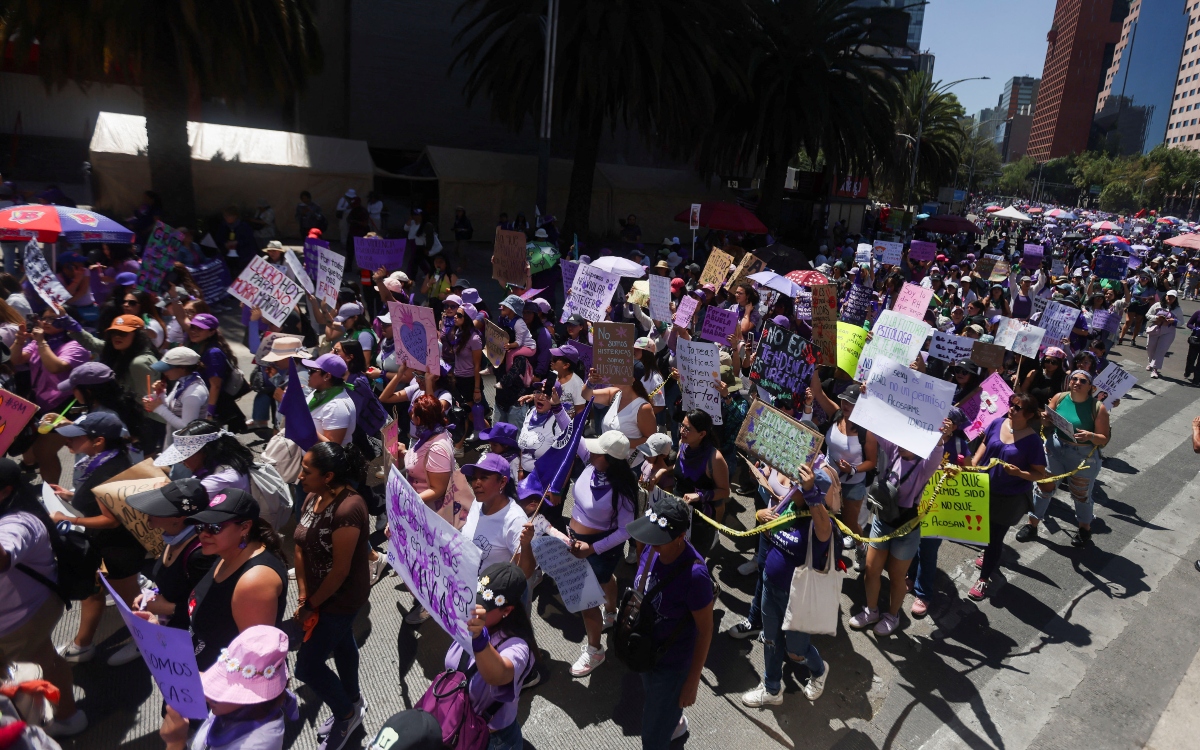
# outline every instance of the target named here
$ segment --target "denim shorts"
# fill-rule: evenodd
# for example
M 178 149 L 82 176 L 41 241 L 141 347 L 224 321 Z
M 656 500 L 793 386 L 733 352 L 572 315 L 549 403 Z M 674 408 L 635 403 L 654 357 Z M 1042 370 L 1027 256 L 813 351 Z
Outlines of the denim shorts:
M 870 546 L 876 549 L 888 551 L 893 558 L 900 560 L 910 560 L 915 558 L 921 538 L 919 524 L 908 533 L 903 536 L 880 542 L 871 542 Z M 873 538 L 885 536 L 893 532 L 895 528 L 875 517 L 873 521 L 869 536 Z
M 868 488 L 866 481 L 855 483 L 842 485 L 843 501 L 854 502 L 860 502 L 865 498 Z
M 585 558 L 593 570 L 599 583 L 604 584 L 611 579 L 617 566 L 621 561 L 624 544 L 619 544 L 603 553 L 594 553 Z M 571 537 L 582 542 L 593 544 L 611 535 L 615 530 L 594 534 L 587 534 L 573 533 Z

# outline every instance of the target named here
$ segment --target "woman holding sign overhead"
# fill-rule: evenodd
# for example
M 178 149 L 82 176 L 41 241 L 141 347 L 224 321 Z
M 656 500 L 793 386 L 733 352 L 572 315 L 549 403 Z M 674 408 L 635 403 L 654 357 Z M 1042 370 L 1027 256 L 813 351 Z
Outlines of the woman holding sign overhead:
M 594 368 L 590 370 L 582 395 L 585 402 L 594 398 L 596 406 L 610 406 L 601 423 L 603 431 L 617 430 L 629 439 L 631 451 L 630 466 L 639 467 L 645 457 L 635 449 L 658 430 L 653 407 L 649 401 L 649 396 L 642 382 L 646 375 L 646 368 L 640 360 L 635 360 L 633 383 L 594 389 L 593 384 L 598 378 L 598 373 Z
M 811 382 L 811 392 L 826 414 L 832 415 L 824 430 L 826 450 L 830 464 L 837 470 L 841 484 L 842 510 L 842 520 L 855 534 L 862 535 L 863 531 L 859 523 L 861 508 L 868 489 L 867 476 L 874 471 L 878 458 L 878 443 L 874 435 L 850 421 L 859 395 L 859 388 L 851 386 L 841 393 L 836 403 L 825 394 L 815 369 Z M 864 545 L 856 545 L 855 564 L 860 569 L 865 560 L 866 550 Z

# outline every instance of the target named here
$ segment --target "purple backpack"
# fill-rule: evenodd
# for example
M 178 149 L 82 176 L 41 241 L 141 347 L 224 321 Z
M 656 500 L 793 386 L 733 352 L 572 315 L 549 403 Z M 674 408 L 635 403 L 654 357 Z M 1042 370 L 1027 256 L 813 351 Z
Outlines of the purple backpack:
M 471 704 L 469 689 L 470 682 L 477 672 L 476 664 L 466 665 L 470 657 L 464 651 L 457 669 L 448 670 L 436 676 L 427 690 L 414 707 L 432 715 L 441 727 L 443 746 L 452 750 L 485 750 L 490 740 L 489 720 L 501 706 L 501 702 L 495 702 L 481 715 L 475 712 Z

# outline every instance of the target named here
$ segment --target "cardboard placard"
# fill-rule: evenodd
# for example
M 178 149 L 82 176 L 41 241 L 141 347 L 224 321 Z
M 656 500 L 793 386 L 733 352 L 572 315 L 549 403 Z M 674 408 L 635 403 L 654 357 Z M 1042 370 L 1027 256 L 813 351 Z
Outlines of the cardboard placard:
M 652 275 L 648 278 L 649 290 L 649 311 L 651 319 L 657 322 L 670 322 L 672 317 L 670 310 L 671 296 L 670 279 L 664 276 Z
M 931 261 L 935 260 L 937 253 L 937 247 L 936 243 L 925 241 L 913 240 L 910 242 L 909 255 L 910 260 L 919 261 Z
M 564 259 L 560 259 L 560 265 L 562 272 L 562 277 L 564 294 L 572 288 L 572 284 L 580 266 L 580 262 Z
M 1047 407 L 1045 411 L 1048 415 L 1054 427 L 1061 431 L 1069 440 L 1074 441 L 1074 437 L 1076 429 L 1067 419 L 1053 408 Z
M 752 382 L 773 396 L 791 396 L 797 393 L 802 394 L 809 384 L 817 364 L 817 350 L 801 336 L 768 320 L 764 325 L 762 334 L 751 370 L 750 378 Z
M 719 425 L 723 424 L 723 418 L 721 397 L 714 381 L 720 378 L 719 348 L 716 344 L 678 339 L 676 353 L 682 397 L 682 406 L 685 412 L 694 409 L 700 409 L 712 416 L 715 424 Z
M 345 257 L 331 250 L 327 247 L 317 246 L 317 268 L 314 284 L 316 297 L 327 306 L 335 310 L 337 309 L 337 298 L 344 272 Z
M 799 481 L 798 468 L 801 464 L 810 466 L 822 447 L 823 437 L 819 432 L 808 425 L 797 421 L 762 401 L 754 399 L 736 437 L 736 445 L 753 459 L 762 461 L 794 481 Z
M 903 255 L 904 243 L 878 240 L 873 245 L 874 252 L 880 256 L 880 260 L 882 264 L 896 266 L 900 265 Z
M 160 294 L 164 291 L 166 275 L 179 257 L 182 246 L 182 234 L 161 221 L 157 221 L 141 255 L 141 266 L 136 284 L 138 288 Z
M 38 410 L 36 404 L 27 401 L 5 390 L 0 389 L 0 456 L 6 455 L 9 448 L 17 437 L 36 414 Z
M 1040 347 L 1045 335 L 1045 329 L 1032 325 L 1028 325 L 1018 331 L 1011 348 L 1014 353 L 1030 358 L 1036 358 Z
M 872 259 L 872 252 L 873 248 L 871 244 L 867 243 L 859 243 L 856 248 L 855 255 L 855 265 L 870 264 Z
M 574 613 L 597 607 L 605 602 L 605 596 L 592 567 L 585 559 L 575 557 L 564 540 L 550 535 L 538 535 L 531 540 L 530 546 L 538 566 L 554 580 L 559 594 L 567 611 Z
M 692 318 L 699 305 L 699 300 L 694 297 L 689 296 L 685 296 L 678 305 L 673 320 L 673 325 L 686 329 L 690 326 Z
M 25 245 L 24 256 L 24 266 L 27 279 L 44 302 L 55 311 L 61 314 L 65 312 L 65 305 L 72 298 L 45 259 L 36 239 L 32 239 Z
M 642 279 L 634 282 L 630 291 L 626 298 L 629 303 L 642 307 L 648 307 L 650 296 L 649 283 L 649 279 Z
M 1011 269 L 1011 264 L 1006 261 L 996 261 L 987 279 L 992 282 L 1002 282 L 1008 279 Z
M 354 237 L 353 241 L 356 262 L 359 268 L 373 272 L 381 267 L 389 271 L 403 270 L 406 245 L 406 239 L 393 239 Z
M 970 338 L 940 331 L 934 331 L 929 351 L 929 357 L 953 364 L 961 360 L 970 358 L 975 340 Z
M 1021 261 L 1022 268 L 1030 269 L 1035 269 L 1040 267 L 1044 258 L 1044 247 L 1039 244 L 1026 243 L 1023 248 L 1023 255 Z
M 154 466 L 153 459 L 148 458 L 93 489 L 93 493 L 97 500 L 111 511 L 113 515 L 133 535 L 152 557 L 160 556 L 165 546 L 161 530 L 151 529 L 147 515 L 129 506 L 126 501 L 127 497 L 166 485 L 171 481 L 161 468 Z
M 1098 397 L 1102 397 L 1106 407 L 1112 409 L 1115 401 L 1125 396 L 1137 382 L 1136 377 L 1123 369 L 1115 363 L 1111 363 L 1095 378 L 1094 385 Z
M 871 339 L 862 349 L 855 372 L 854 379 L 860 382 L 865 382 L 868 372 L 876 358 L 886 358 L 901 362 L 907 365 L 916 359 L 932 329 L 928 324 L 891 310 L 884 310 L 873 327 Z
M 494 367 L 499 367 L 506 357 L 506 346 L 509 342 L 508 332 L 503 328 L 489 320 L 485 320 L 485 355 Z
M 300 261 L 292 251 L 286 250 L 284 254 L 285 263 L 296 281 L 298 281 L 307 294 L 314 294 L 315 288 L 313 285 L 313 281 Z
M 284 270 L 267 262 L 263 256 L 255 256 L 229 288 L 229 294 L 245 304 L 251 309 L 256 307 L 261 310 L 264 318 L 277 327 L 281 327 L 304 295 L 304 290 L 298 282 L 289 277 Z
M 1080 311 L 1077 309 L 1056 301 L 1049 301 L 1039 321 L 1039 326 L 1046 331 L 1045 340 L 1047 344 L 1064 342 L 1069 337 L 1074 326 L 1078 319 Z
M 690 205 L 689 218 L 689 229 L 693 232 L 700 228 L 700 219 L 702 204 L 698 203 L 694 203 Z
M 410 368 L 424 372 L 438 373 L 440 369 L 440 347 L 438 337 L 438 329 L 432 308 L 411 305 L 390 301 L 388 305 L 396 343 L 395 352 L 398 363 L 407 363 Z
M 721 345 L 727 345 L 728 336 L 736 330 L 739 316 L 737 312 L 720 308 L 715 305 L 710 305 L 705 308 L 705 316 L 700 331 L 700 339 L 715 342 Z
M 839 330 L 836 286 L 829 284 L 811 286 L 811 322 L 813 342 L 819 349 L 820 363 L 824 365 L 836 365 L 838 361 L 838 348 Z
M 1104 254 L 1097 256 L 1094 260 L 1092 273 L 1100 278 L 1120 281 L 1124 279 L 1127 274 L 1129 261 L 1128 257 Z
M 578 314 L 586 320 L 594 323 L 602 321 L 607 317 L 607 309 L 618 286 L 620 277 L 589 265 L 581 265 L 573 280 L 570 293 L 567 298 L 560 322 L 564 322 L 573 314 Z
M 975 273 L 982 279 L 989 279 L 998 259 L 985 256 L 976 261 L 974 269 Z
M 857 371 L 857 365 L 863 349 L 867 341 L 867 331 L 860 327 L 838 321 L 836 325 L 836 366 L 851 376 Z
M 854 282 L 851 287 L 843 304 L 840 317 L 840 321 L 861 326 L 866 319 L 871 306 L 873 292 L 871 288 Z
M 627 385 L 633 382 L 634 355 L 633 346 L 636 336 L 636 326 L 631 323 L 602 322 L 593 324 L 593 366 L 602 382 L 612 385 Z
M 980 367 L 986 369 L 999 369 L 1003 368 L 1005 349 L 999 345 L 979 341 L 975 341 L 972 346 L 971 361 Z
M 495 235 L 493 254 L 493 278 L 503 286 L 507 284 L 524 287 L 527 279 L 525 268 L 527 264 L 527 239 L 524 232 L 511 230 L 497 229 Z
M 319 248 L 323 247 L 329 250 L 329 243 L 323 240 L 312 238 L 308 238 L 304 240 L 303 249 L 303 267 L 311 280 L 314 284 L 318 273 L 319 261 Z
M 713 248 L 706 263 L 699 282 L 701 287 L 709 283 L 719 289 L 723 284 L 730 272 L 730 267 L 733 263 L 733 256 L 717 248 Z
M 929 513 L 921 520 L 921 537 L 940 538 L 973 545 L 987 545 L 990 540 L 990 476 L 984 472 L 962 472 L 942 479 L 942 473 L 939 469 L 925 488 L 922 495 L 922 503 L 928 503 L 936 486 L 941 482 L 941 489 Z
M 731 289 L 740 281 L 753 274 L 758 273 L 766 269 L 766 262 L 751 253 L 746 253 L 738 264 L 735 270 L 731 276 L 728 285 Z

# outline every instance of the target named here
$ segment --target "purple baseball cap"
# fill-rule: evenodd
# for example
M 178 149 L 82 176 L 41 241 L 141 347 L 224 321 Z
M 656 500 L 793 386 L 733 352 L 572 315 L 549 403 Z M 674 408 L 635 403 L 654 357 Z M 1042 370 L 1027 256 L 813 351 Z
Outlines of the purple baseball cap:
M 561 347 L 551 348 L 550 353 L 553 358 L 560 358 L 575 363 L 579 361 L 580 355 L 577 349 L 573 346 L 569 344 L 565 344 Z
M 130 286 L 135 284 L 137 280 L 137 274 L 128 271 L 117 274 L 114 281 L 115 285 L 120 286 Z
M 511 469 L 509 461 L 502 456 L 491 452 L 484 454 L 475 464 L 468 464 L 462 467 L 463 474 L 471 479 L 476 471 L 484 471 L 496 473 L 508 479 L 511 474 Z
M 94 385 L 112 381 L 115 377 L 114 371 L 106 365 L 99 362 L 86 362 L 73 369 L 68 378 L 58 383 L 57 388 L 60 392 L 69 392 L 79 385 Z
M 315 360 L 310 360 L 304 359 L 300 362 L 306 367 L 313 369 L 319 369 L 336 378 L 344 378 L 348 371 L 347 363 L 340 357 L 331 352 L 320 356 Z
M 215 330 L 219 328 L 219 320 L 214 316 L 207 313 L 202 313 L 191 318 L 190 325 L 205 330 Z

